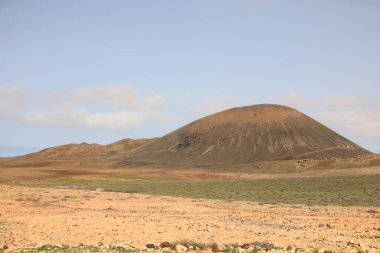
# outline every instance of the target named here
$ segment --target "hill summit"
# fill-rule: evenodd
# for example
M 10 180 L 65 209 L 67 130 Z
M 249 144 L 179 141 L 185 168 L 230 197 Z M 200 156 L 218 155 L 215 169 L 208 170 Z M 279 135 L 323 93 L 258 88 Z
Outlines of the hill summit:
M 261 104 L 230 109 L 197 120 L 179 129 L 138 148 L 127 154 L 123 164 L 140 163 L 207 166 L 212 165 L 225 165 L 244 164 L 264 161 L 303 158 L 312 158 L 319 159 L 329 157 L 345 157 L 369 154 L 369 152 L 306 115 L 292 108 L 286 106 L 269 104 Z

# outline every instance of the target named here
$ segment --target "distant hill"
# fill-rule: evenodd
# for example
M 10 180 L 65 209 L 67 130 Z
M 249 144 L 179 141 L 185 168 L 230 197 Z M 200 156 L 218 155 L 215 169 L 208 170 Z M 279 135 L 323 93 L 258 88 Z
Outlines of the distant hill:
M 286 106 L 267 104 L 262 104 L 231 109 L 202 118 L 166 135 L 129 152 L 120 163 L 121 165 L 136 164 L 192 165 L 197 166 L 247 164 L 256 162 L 305 158 L 321 159 L 329 157 L 347 157 L 371 154 L 371 153 L 333 131 L 315 120 L 296 110 Z
M 240 165 L 271 161 L 298 159 L 323 159 L 331 157 L 351 157 L 371 154 L 371 153 L 297 110 L 281 105 L 262 104 L 231 109 L 202 118 L 160 138 L 148 139 L 125 139 L 106 145 L 82 143 L 78 144 L 69 144 L 45 149 L 38 152 L 11 158 L 0 159 L 0 167 L 43 167 L 47 166 L 94 167 L 103 168 L 144 165 L 197 166 L 217 166 Z
M 124 139 L 113 143 L 105 145 L 83 143 L 77 144 L 68 144 L 44 149 L 38 152 L 20 156 L 0 159 L 0 164 L 17 166 L 17 165 L 28 166 L 42 166 L 56 164 L 67 164 L 71 163 L 75 164 L 88 165 L 100 163 L 110 163 L 106 161 L 111 157 L 115 157 L 126 154 L 130 151 L 136 149 L 154 139 L 139 139 L 135 140 L 131 139 Z

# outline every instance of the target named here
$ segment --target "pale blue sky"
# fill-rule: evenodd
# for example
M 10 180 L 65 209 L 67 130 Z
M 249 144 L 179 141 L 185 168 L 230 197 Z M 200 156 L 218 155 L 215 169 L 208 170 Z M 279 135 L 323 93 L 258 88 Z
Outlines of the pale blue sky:
M 119 0 L 64 0 L 0 0 L 0 156 L 14 155 L 54 145 L 76 142 L 109 143 L 125 137 L 135 138 L 160 136 L 203 115 L 233 106 L 263 103 L 280 103 L 290 105 L 304 112 L 372 151 L 380 152 L 380 81 L 380 2 L 376 0 L 317 0 L 313 1 L 289 0 L 244 0 L 240 1 L 208 0 Z M 121 94 L 121 99 L 113 99 L 111 94 Z M 127 102 L 119 105 L 125 93 Z

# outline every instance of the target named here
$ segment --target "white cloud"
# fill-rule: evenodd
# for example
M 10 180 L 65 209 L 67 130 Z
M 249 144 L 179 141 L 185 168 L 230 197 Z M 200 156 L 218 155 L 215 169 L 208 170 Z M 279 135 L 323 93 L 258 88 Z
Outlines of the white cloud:
M 13 86 L 6 87 L 2 86 L 4 87 L 0 87 L 0 118 L 12 118 L 19 114 L 22 109 L 26 108 L 27 102 L 29 101 L 27 101 L 30 96 L 29 92 L 25 89 L 20 87 L 11 87 Z
M 0 87 L 0 119 L 4 118 L 16 120 L 25 125 L 36 125 L 38 126 L 70 128 L 74 127 L 79 128 L 105 128 L 115 130 L 125 130 L 139 127 L 149 122 L 160 122 L 174 119 L 173 118 L 163 114 L 162 110 L 165 105 L 165 100 L 161 95 L 142 96 L 138 90 L 129 86 L 108 86 L 110 87 L 81 88 L 54 94 L 48 93 L 36 96 L 31 101 L 28 91 L 22 88 Z M 34 104 L 35 101 L 40 101 L 40 104 Z M 18 110 L 22 107 L 25 110 Z
M 88 105 L 95 105 L 108 106 L 119 109 L 138 110 L 157 110 L 162 109 L 165 105 L 165 99 L 159 95 L 153 95 L 142 98 L 140 92 L 136 89 L 130 86 L 109 86 L 107 87 L 92 87 L 80 88 L 69 91 L 56 94 L 45 94 L 43 99 L 50 107 L 57 108 L 73 108 L 79 105 L 85 106 Z
M 66 127 L 89 128 L 106 128 L 114 130 L 126 130 L 138 127 L 148 122 L 155 121 L 164 121 L 171 120 L 171 117 L 163 115 L 162 113 L 155 111 L 147 111 L 143 112 L 133 111 L 124 111 L 100 113 L 91 113 L 85 110 L 67 110 L 63 111 L 43 112 L 33 112 L 26 115 L 21 119 L 23 123 L 30 125 L 34 125 L 50 127 Z
M 317 114 L 318 119 L 327 124 L 335 126 L 344 130 L 348 132 L 349 134 L 358 138 L 367 138 L 380 137 L 380 111 L 354 110 L 350 111 L 322 111 Z
M 337 130 L 338 132 L 346 134 L 348 138 L 362 139 L 375 138 L 380 137 L 380 112 L 379 103 L 370 99 L 358 96 L 350 95 L 331 96 L 319 99 L 306 97 L 301 94 L 291 94 L 281 99 L 285 104 L 301 110 L 311 110 L 314 114 L 313 116 L 324 124 Z
M 0 101 L 5 100 L 15 100 L 24 99 L 30 96 L 29 92 L 25 89 L 21 87 L 7 86 L 0 86 Z
M 344 110 L 350 109 L 354 109 L 364 105 L 364 103 L 363 99 L 357 96 L 333 96 L 331 97 L 327 97 L 324 101 L 324 105 L 326 108 L 333 109 L 346 109 Z
M 230 98 L 225 98 L 221 99 L 214 99 L 205 101 L 188 109 L 188 111 L 194 114 L 201 115 L 206 115 L 219 112 L 220 111 L 224 110 L 229 109 L 238 105 L 238 101 L 236 99 Z
M 296 93 L 292 93 L 280 99 L 280 102 L 285 105 L 299 109 L 305 108 L 312 107 L 316 105 L 315 101 L 313 99 L 309 99 L 302 95 L 303 94 Z

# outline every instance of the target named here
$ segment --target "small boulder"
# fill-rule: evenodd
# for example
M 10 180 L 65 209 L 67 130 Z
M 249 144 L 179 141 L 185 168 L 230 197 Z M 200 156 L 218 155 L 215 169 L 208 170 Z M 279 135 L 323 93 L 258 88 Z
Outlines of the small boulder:
M 160 248 L 168 248 L 172 247 L 172 244 L 166 241 L 167 242 L 163 242 L 160 244 Z
M 179 244 L 175 246 L 175 250 L 178 252 L 183 252 L 187 251 L 187 247 L 184 246 L 180 244 Z
M 245 253 L 246 251 L 246 250 L 240 247 L 236 248 L 236 251 L 239 253 Z
M 218 244 L 214 242 L 212 245 L 211 249 L 213 250 L 211 251 L 215 253 L 221 251 L 219 248 Z
M 149 249 L 155 249 L 156 248 L 154 244 L 146 244 L 146 248 Z

